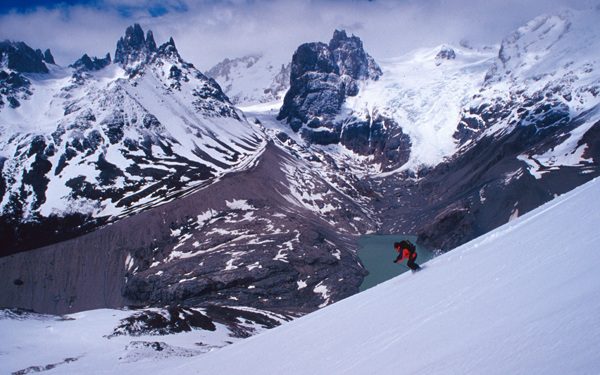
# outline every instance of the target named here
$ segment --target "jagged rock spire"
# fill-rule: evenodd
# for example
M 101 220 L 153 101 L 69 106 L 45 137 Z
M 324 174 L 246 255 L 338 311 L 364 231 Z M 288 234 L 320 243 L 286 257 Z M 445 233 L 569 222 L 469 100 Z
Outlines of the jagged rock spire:
M 329 49 L 333 55 L 335 61 L 339 68 L 339 75 L 347 75 L 356 80 L 361 80 L 370 79 L 377 80 L 382 73 L 380 68 L 371 56 L 366 53 L 363 47 L 363 44 L 359 37 L 353 35 L 349 38 L 344 30 L 335 30 L 333 37 L 329 44 Z
M 51 64 L 56 64 L 53 56 L 51 53 L 50 49 L 46 49 L 46 50 L 44 53 L 44 61 Z
M 141 63 L 146 62 L 150 54 L 156 50 L 156 44 L 154 40 L 153 33 L 149 30 L 145 37 L 143 31 L 140 25 L 136 23 L 126 29 L 125 37 L 121 37 L 117 44 L 115 55 L 113 62 L 118 63 L 125 67 Z

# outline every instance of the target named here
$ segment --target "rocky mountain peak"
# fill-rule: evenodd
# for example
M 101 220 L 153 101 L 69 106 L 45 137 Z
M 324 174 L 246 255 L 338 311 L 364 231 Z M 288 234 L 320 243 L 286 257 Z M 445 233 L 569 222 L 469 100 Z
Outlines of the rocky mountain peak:
M 144 33 L 140 25 L 136 23 L 132 26 L 129 26 L 126 30 L 125 39 L 121 38 L 123 45 L 132 49 L 140 50 L 146 46 L 151 52 L 156 48 L 156 44 L 154 40 L 152 31 L 148 30 L 146 38 L 144 37 Z
M 357 80 L 373 79 L 377 80 L 381 74 L 381 70 L 372 57 L 365 52 L 362 41 L 357 37 L 353 35 L 349 38 L 344 30 L 335 30 L 334 35 L 329 44 L 329 50 L 333 53 L 334 59 L 340 70 L 340 75 L 347 75 Z
M 95 71 L 100 70 L 110 64 L 111 60 L 110 55 L 108 52 L 104 59 L 99 59 L 96 57 L 90 58 L 86 53 L 78 60 L 73 64 L 69 66 L 78 70 L 79 71 Z
M 129 70 L 133 70 L 130 66 L 137 66 L 138 64 L 147 62 L 151 53 L 156 51 L 157 47 L 151 30 L 148 30 L 146 37 L 140 25 L 136 23 L 126 29 L 125 37 L 121 37 L 117 44 L 115 55 L 113 62 L 121 64 L 124 67 Z
M 290 88 L 286 95 L 278 117 L 279 121 L 285 119 L 295 133 L 306 125 L 302 135 L 314 142 L 327 144 L 340 142 L 341 124 L 334 119 L 340 112 L 346 97 L 357 95 L 359 90 L 357 82 L 370 79 L 376 80 L 381 74 L 381 70 L 372 57 L 365 53 L 361 39 L 355 36 L 348 37 L 345 31 L 336 30 L 328 46 L 321 42 L 302 44 L 293 55 L 290 78 Z M 318 132 L 311 130 L 321 128 Z
M 44 53 L 44 58 L 43 58 L 45 62 L 52 64 L 56 64 L 54 59 L 51 53 L 50 49 L 46 49 L 46 50 Z
M 54 60 L 49 50 L 47 50 L 47 57 L 41 53 L 41 50 L 34 50 L 23 42 L 13 42 L 6 40 L 4 42 L 0 42 L 0 63 L 4 63 L 4 59 L 6 59 L 6 67 L 11 70 L 21 73 L 48 73 L 48 69 L 44 63 L 45 60 L 50 63 L 54 63 Z
M 329 44 L 329 48 L 332 50 L 336 49 L 341 45 L 349 40 L 350 38 L 348 38 L 346 33 L 345 30 L 341 30 L 341 31 L 336 29 L 332 38 Z M 362 48 L 362 43 L 359 38 L 353 35 L 351 39 L 352 39 L 353 42 L 358 42 L 358 43 L 357 47 Z
M 180 58 L 179 54 L 175 45 L 174 38 L 170 37 L 169 41 L 161 45 L 161 46 L 156 49 L 156 53 L 159 55 L 166 56 L 172 56 L 178 58 L 176 59 L 180 59 Z M 189 64 L 190 66 L 193 64 Z

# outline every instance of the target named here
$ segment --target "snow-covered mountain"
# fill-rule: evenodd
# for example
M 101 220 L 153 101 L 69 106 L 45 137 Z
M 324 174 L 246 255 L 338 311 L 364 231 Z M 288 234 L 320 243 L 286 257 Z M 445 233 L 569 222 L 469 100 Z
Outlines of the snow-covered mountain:
M 410 374 L 529 374 L 546 373 L 592 374 L 600 371 L 597 349 L 600 344 L 599 279 L 600 256 L 598 222 L 600 218 L 600 181 L 596 179 L 489 233 L 427 263 L 421 272 L 405 274 L 306 316 L 287 322 L 285 317 L 273 314 L 261 317 L 260 312 L 234 309 L 227 316 L 242 317 L 246 330 L 258 329 L 259 335 L 239 341 L 240 332 L 230 332 L 218 309 L 167 311 L 144 310 L 140 312 L 103 309 L 58 317 L 4 309 L 0 315 L 0 362 L 7 373 L 25 373 L 51 369 L 54 374 L 97 374 L 102 373 L 139 374 L 224 374 L 247 373 L 274 374 L 387 374 L 400 372 Z M 276 328 L 265 332 L 261 325 Z
M 290 82 L 291 63 L 277 63 L 271 58 L 261 54 L 257 55 L 250 55 L 231 60 L 227 58 L 204 73 L 207 77 L 215 79 L 223 89 L 224 93 L 228 96 L 231 102 L 236 105 L 246 105 L 271 102 L 281 100 L 289 88 Z
M 178 56 L 173 39 L 157 48 L 152 35 L 135 24 L 118 43 L 114 60 L 84 57 L 69 68 L 52 67 L 51 73 L 26 77 L 32 83 L 32 95 L 17 108 L 4 108 L 0 114 L 6 119 L 3 167 L 4 196 L 3 255 L 19 253 L 1 258 L 2 288 L 13 291 L 3 296 L 1 305 L 24 307 L 44 312 L 64 313 L 94 308 L 148 305 L 160 307 L 173 304 L 196 306 L 208 303 L 225 303 L 305 313 L 356 293 L 366 271 L 361 266 L 351 237 L 372 229 L 373 214 L 345 177 L 333 183 L 318 173 L 318 159 L 288 153 L 281 140 L 268 138 L 264 128 L 233 106 L 215 81 L 207 78 Z
M 200 308 L 209 305 L 231 305 L 305 314 L 357 293 L 365 272 L 356 253 L 356 238 L 364 233 L 413 234 L 430 250 L 448 251 L 490 231 L 599 175 L 598 134 L 598 25 L 592 15 L 568 11 L 559 15 L 540 17 L 511 34 L 500 46 L 475 48 L 447 45 L 414 51 L 394 59 L 375 62 L 360 39 L 337 30 L 328 44 L 317 42 L 300 45 L 290 64 L 290 87 L 282 103 L 250 99 L 237 109 L 216 83 L 179 58 L 173 40 L 156 47 L 153 35 L 133 25 L 118 43 L 114 59 L 84 57 L 67 69 L 51 64 L 47 55 L 32 50 L 27 53 L 48 68 L 48 72 L 28 73 L 4 66 L 1 116 L 3 129 L 2 157 L 3 232 L 23 249 L 41 248 L 0 258 L 0 288 L 10 292 L 0 295 L 0 305 L 60 314 L 98 308 L 136 306 Z M 269 83 L 275 71 L 260 71 L 261 59 L 250 57 L 222 65 L 218 71 L 242 83 L 241 94 L 252 80 Z M 11 245 L 4 254 L 20 250 Z M 253 98 L 253 91 L 238 97 Z
M 575 13 L 567 11 L 556 15 L 539 17 L 510 34 L 503 43 L 498 57 L 486 77 L 485 82 L 480 92 L 467 107 L 458 131 L 472 135 L 468 139 L 473 139 L 473 133 L 482 138 L 492 136 L 497 138 L 521 128 L 529 129 L 528 139 L 531 144 L 543 141 L 540 145 L 519 157 L 528 164 L 529 172 L 537 177 L 549 170 L 556 170 L 560 167 L 593 164 L 592 158 L 598 155 L 590 147 L 589 137 L 596 132 L 600 118 L 598 97 L 600 84 L 596 71 L 600 54 L 598 35 L 592 25 L 597 21 L 593 13 Z
M 3 93 L 10 105 L 0 109 L 0 165 L 2 169 L 1 209 L 2 217 L 2 255 L 35 248 L 63 240 L 117 219 L 162 203 L 236 168 L 243 168 L 264 148 L 265 140 L 254 125 L 246 121 L 243 114 L 233 107 L 218 85 L 181 58 L 172 39 L 157 48 L 150 30 L 146 37 L 138 24 L 127 29 L 125 37 L 118 42 L 114 60 L 84 57 L 66 69 L 47 63 L 49 68 L 27 76 L 22 75 L 31 70 L 10 64 L 13 53 L 4 53 L 9 63 L 4 73 L 10 89 Z M 16 53 L 27 46 L 16 44 Z M 46 65 L 38 58 L 38 64 Z

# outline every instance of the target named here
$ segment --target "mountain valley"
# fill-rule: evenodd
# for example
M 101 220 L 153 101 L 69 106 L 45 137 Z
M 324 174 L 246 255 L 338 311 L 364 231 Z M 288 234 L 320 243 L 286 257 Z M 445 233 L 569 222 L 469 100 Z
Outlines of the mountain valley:
M 94 309 L 135 307 L 172 308 L 245 307 L 297 317 L 356 294 L 366 273 L 356 253 L 358 236 L 365 234 L 415 234 L 423 245 L 438 253 L 445 253 L 508 222 L 600 175 L 600 96 L 598 32 L 593 16 L 575 11 L 539 17 L 513 32 L 498 47 L 439 46 L 376 62 L 357 37 L 336 29 L 330 42 L 304 43 L 281 69 L 259 55 L 232 60 L 203 74 L 180 56 L 173 39 L 157 46 L 153 33 L 133 24 L 117 43 L 114 59 L 85 56 L 67 68 L 56 66 L 50 51 L 34 50 L 19 42 L 0 43 L 0 178 L 1 213 L 0 286 L 3 291 L 0 306 L 61 315 Z M 260 82 L 265 87 L 253 87 L 247 82 Z

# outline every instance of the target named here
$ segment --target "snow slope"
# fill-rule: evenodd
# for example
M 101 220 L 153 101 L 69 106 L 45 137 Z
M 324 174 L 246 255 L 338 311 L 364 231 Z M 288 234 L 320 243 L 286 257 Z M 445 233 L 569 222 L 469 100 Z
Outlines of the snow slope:
M 49 373 L 113 374 L 124 373 L 152 373 L 169 367 L 164 361 L 196 356 L 223 347 L 250 335 L 263 331 L 271 326 L 280 324 L 290 318 L 281 315 L 250 308 L 239 307 L 216 310 L 216 318 L 205 308 L 183 309 L 157 309 L 131 310 L 101 309 L 81 312 L 62 317 L 11 310 L 0 310 L 0 373 L 23 374 L 53 370 Z
M 241 104 L 245 105 L 263 103 L 281 100 L 290 86 L 290 78 L 291 62 L 280 62 L 271 57 L 260 54 L 258 55 L 249 55 L 244 57 L 231 60 L 227 59 L 218 64 L 205 73 L 207 77 L 215 79 L 233 104 L 237 105 Z
M 207 353 L 195 344 L 198 340 L 209 341 L 212 346 L 222 346 L 227 339 L 218 333 L 212 339 L 199 332 L 149 338 L 151 342 L 125 336 L 107 339 L 119 320 L 127 314 L 114 310 L 101 310 L 70 315 L 76 320 L 58 323 L 47 317 L 43 324 L 38 320 L 0 319 L 0 368 L 11 373 L 34 365 L 57 364 L 48 374 L 91 374 L 110 373 L 131 374 L 236 374 L 240 373 L 285 374 L 594 374 L 600 373 L 600 359 L 596 351 L 600 344 L 600 279 L 598 271 L 600 262 L 598 221 L 600 217 L 600 180 L 594 180 L 487 234 L 427 263 L 420 273 L 403 275 L 313 313 L 224 348 Z M 152 349 L 153 342 L 159 342 L 161 350 Z
M 280 374 L 392 374 L 596 374 L 600 372 L 600 361 L 597 350 L 600 345 L 600 279 L 598 271 L 600 262 L 598 221 L 600 217 L 600 181 L 595 180 L 487 234 L 429 262 L 421 273 L 404 275 L 280 327 L 226 348 L 197 358 L 180 367 L 157 373 L 182 374 L 222 374 L 243 373 Z

